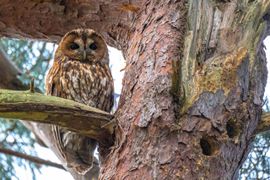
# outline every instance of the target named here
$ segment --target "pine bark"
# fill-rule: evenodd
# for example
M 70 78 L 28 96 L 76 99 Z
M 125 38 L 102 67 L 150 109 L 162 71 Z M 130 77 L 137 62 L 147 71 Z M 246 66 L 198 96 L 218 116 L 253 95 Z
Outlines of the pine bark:
M 108 149 L 109 153 L 103 160 L 99 179 L 236 179 L 238 170 L 249 152 L 256 128 L 261 117 L 264 90 L 267 74 L 263 40 L 269 33 L 269 1 L 258 0 L 250 1 L 246 0 L 236 1 L 207 0 L 203 1 L 195 0 L 134 1 L 128 3 L 124 1 L 111 2 L 99 1 L 94 5 L 90 0 L 83 2 L 90 7 L 99 7 L 94 10 L 89 9 L 82 17 L 78 15 L 82 1 L 75 1 L 71 4 L 67 1 L 24 1 L 20 12 L 24 15 L 20 17 L 11 15 L 6 9 L 0 16 L 1 25 L 0 34 L 15 37 L 41 38 L 49 40 L 56 40 L 67 31 L 76 27 L 91 27 L 102 33 L 109 44 L 122 50 L 127 64 L 119 106 L 115 116 L 118 126 L 115 131 L 115 145 Z M 21 22 L 22 18 L 30 17 L 29 12 L 35 12 L 37 17 L 32 17 L 25 23 Z M 7 6 L 11 7 L 18 2 L 5 0 Z M 64 6 L 64 10 L 58 15 L 58 10 L 57 6 Z M 50 7 L 48 11 L 41 11 L 39 6 Z M 31 29 L 27 27 L 27 23 L 32 23 Z M 72 6 L 77 15 L 73 16 Z M 44 131 L 37 127 L 34 131 Z

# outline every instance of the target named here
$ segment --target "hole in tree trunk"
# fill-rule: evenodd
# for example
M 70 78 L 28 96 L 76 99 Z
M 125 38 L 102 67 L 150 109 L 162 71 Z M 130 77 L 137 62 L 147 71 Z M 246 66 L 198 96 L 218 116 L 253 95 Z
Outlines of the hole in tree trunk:
M 213 138 L 209 137 L 202 137 L 200 141 L 200 145 L 202 150 L 202 153 L 207 156 L 209 156 L 213 155 L 217 153 L 219 149 L 219 147 L 217 143 L 215 143 L 215 140 Z
M 240 132 L 240 128 L 239 125 L 234 121 L 236 120 L 231 119 L 227 122 L 226 126 L 227 136 L 228 134 L 229 138 L 233 138 L 238 136 Z

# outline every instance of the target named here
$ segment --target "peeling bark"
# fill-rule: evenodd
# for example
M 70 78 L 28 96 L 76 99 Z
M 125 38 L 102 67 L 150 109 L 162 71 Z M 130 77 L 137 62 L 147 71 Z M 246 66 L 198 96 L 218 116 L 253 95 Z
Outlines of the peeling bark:
M 128 48 L 124 53 L 127 63 L 125 76 L 123 82 L 123 89 L 116 117 L 122 130 L 116 135 L 119 136 L 118 145 L 112 152 L 102 167 L 100 179 L 176 179 L 185 175 L 180 173 L 182 165 L 180 151 L 177 138 L 178 133 L 172 129 L 176 124 L 179 104 L 176 100 L 180 94 L 175 94 L 179 88 L 180 74 L 173 75 L 174 72 L 179 74 L 178 66 L 182 55 L 187 19 L 187 10 L 185 1 L 147 1 L 141 6 L 144 7 L 133 21 L 132 33 L 128 42 Z M 178 88 L 173 89 L 173 85 Z

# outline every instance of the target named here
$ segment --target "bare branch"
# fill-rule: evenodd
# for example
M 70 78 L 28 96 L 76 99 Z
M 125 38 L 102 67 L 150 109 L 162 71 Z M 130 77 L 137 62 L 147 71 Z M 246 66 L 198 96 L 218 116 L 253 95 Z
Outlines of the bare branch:
M 0 10 L 1 14 L 0 19 L 0 35 L 21 38 L 35 38 L 47 40 L 55 42 L 68 31 L 75 28 L 92 28 L 103 34 L 107 42 L 111 45 L 116 45 L 116 40 L 122 36 L 113 32 L 114 30 L 119 29 L 126 32 L 129 25 L 131 14 L 136 14 L 141 4 L 141 0 L 131 0 L 113 1 L 101 0 L 97 1 L 93 0 L 89 0 L 84 2 L 78 1 L 69 1 L 49 0 L 44 1 L 22 0 L 12 1 L 14 0 L 2 0 L 0 4 Z M 20 6 L 18 9 L 18 3 Z
M 257 135 L 257 134 L 265 132 L 270 130 L 270 112 L 267 112 L 263 113 L 263 114 L 261 118 L 261 120 L 258 125 L 254 134 Z
M 66 170 L 62 165 L 48 160 L 43 159 L 33 156 L 29 155 L 19 152 L 8 149 L 1 147 L 0 148 L 0 153 L 1 153 L 13 156 L 27 160 L 37 164 L 50 166 L 53 167 L 58 168 L 64 170 Z
M 108 113 L 92 107 L 69 100 L 57 97 L 50 96 L 46 96 L 39 93 L 32 93 L 28 91 L 20 91 L 4 90 L 0 90 L 0 117 L 7 118 L 20 119 L 42 123 L 46 123 L 53 124 L 65 127 L 69 130 L 77 132 L 86 135 L 99 141 L 99 142 L 108 141 L 111 136 L 109 130 L 103 127 L 109 123 L 113 116 Z

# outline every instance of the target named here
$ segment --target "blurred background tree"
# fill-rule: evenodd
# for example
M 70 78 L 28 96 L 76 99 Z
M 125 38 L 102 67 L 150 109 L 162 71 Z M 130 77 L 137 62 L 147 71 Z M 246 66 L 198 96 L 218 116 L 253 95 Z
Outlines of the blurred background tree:
M 35 78 L 35 86 L 44 92 L 44 80 L 45 74 L 48 68 L 50 60 L 52 59 L 55 46 L 54 44 L 50 43 L 34 41 L 2 38 L 0 40 L 0 48 L 5 52 L 9 59 L 13 61 L 15 65 L 19 68 L 22 74 L 19 78 L 25 84 L 29 84 L 31 78 Z M 7 120 L 0 118 L 0 149 L 3 148 L 18 152 L 23 153 L 27 155 L 37 156 L 37 153 L 34 147 L 36 143 L 34 135 L 26 128 L 23 125 L 20 121 L 16 120 Z M 27 169 L 30 169 L 32 173 L 32 179 L 36 179 L 36 173 L 40 168 L 40 166 L 27 160 L 13 156 L 0 153 L 0 175 L 1 179 L 12 179 L 11 178 L 22 179 L 19 177 L 17 177 L 16 172 L 14 167 L 17 166 Z
M 46 72 L 50 64 L 56 45 L 51 43 L 36 41 L 11 39 L 7 38 L 2 38 L 0 41 L 0 49 L 2 49 L 14 63 L 23 73 L 20 77 L 21 81 L 27 85 L 33 77 L 35 80 L 35 86 L 44 92 L 44 81 Z M 257 136 L 253 144 L 253 148 L 239 172 L 239 179 L 270 179 L 270 133 L 265 133 Z M 0 149 L 3 148 L 10 149 L 14 151 L 36 156 L 35 144 L 36 144 L 34 135 L 29 130 L 23 126 L 21 122 L 16 120 L 10 121 L 11 120 L 0 119 Z M 24 159 L 0 153 L 0 175 L 1 179 L 9 179 L 14 178 L 19 179 L 21 178 L 16 176 L 16 171 L 14 166 L 18 166 L 26 169 L 30 169 L 32 173 L 32 179 L 36 179 L 36 173 L 40 168 L 40 166 Z M 265 111 L 270 111 L 268 99 L 266 100 Z M 119 97 L 118 93 L 115 97 Z
M 25 84 L 29 84 L 32 77 L 35 79 L 35 83 L 38 88 L 44 91 L 44 80 L 45 74 L 48 69 L 50 60 L 53 58 L 53 53 L 55 48 L 55 44 L 51 43 L 43 42 L 39 41 L 21 40 L 14 39 L 2 38 L 0 42 L 0 47 L 16 65 L 23 73 L 20 77 Z

